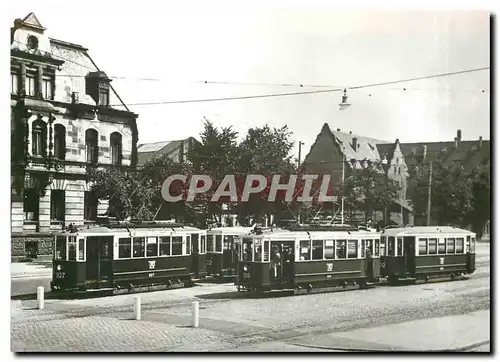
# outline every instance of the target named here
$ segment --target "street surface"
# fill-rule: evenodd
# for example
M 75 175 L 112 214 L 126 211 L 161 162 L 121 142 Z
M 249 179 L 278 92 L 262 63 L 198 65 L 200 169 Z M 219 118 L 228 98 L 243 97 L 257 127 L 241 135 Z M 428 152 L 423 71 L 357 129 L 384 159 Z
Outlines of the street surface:
M 117 352 L 138 351 L 306 351 L 325 352 L 348 351 L 405 351 L 409 350 L 432 351 L 450 350 L 483 352 L 489 351 L 490 329 L 490 243 L 477 243 L 476 272 L 465 280 L 329 293 L 291 296 L 286 293 L 274 293 L 266 297 L 241 296 L 232 284 L 204 284 L 192 288 L 136 294 L 142 298 L 142 321 L 133 320 L 134 294 L 83 300 L 45 300 L 45 310 L 36 310 L 36 300 L 11 300 L 11 349 L 16 352 L 111 351 Z M 43 279 L 13 281 L 13 293 L 26 289 L 36 293 L 36 284 Z M 200 306 L 199 329 L 191 328 L 191 301 L 198 301 Z

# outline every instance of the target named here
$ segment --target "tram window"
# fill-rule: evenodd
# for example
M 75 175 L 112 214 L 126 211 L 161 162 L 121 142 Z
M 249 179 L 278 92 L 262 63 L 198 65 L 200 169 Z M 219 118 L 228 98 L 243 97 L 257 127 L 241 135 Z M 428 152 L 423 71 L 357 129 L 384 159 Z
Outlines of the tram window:
M 395 256 L 395 239 L 394 237 L 390 237 L 388 238 L 387 249 L 387 256 Z
M 378 242 L 379 247 L 380 248 L 376 250 L 378 250 L 380 254 L 378 255 L 382 256 L 386 256 L 386 237 L 382 237 L 379 243 Z
M 144 258 L 145 256 L 145 238 L 143 237 L 139 237 L 135 238 L 134 236 L 133 241 L 133 258 Z
M 207 248 L 208 252 L 213 252 L 214 250 L 214 235 L 207 235 Z
M 270 261 L 269 256 L 269 248 L 270 244 L 269 240 L 265 240 L 264 243 L 264 253 L 263 260 L 264 262 L 268 262 Z
M 101 259 L 110 259 L 110 249 L 111 251 L 110 244 L 112 247 L 112 240 L 105 239 L 101 245 Z
M 455 238 L 448 238 L 447 241 L 447 253 L 455 254 Z
M 182 237 L 180 236 L 175 236 L 173 237 L 172 238 L 172 254 L 170 255 L 182 255 Z
M 430 238 L 428 241 L 428 254 L 431 255 L 436 255 L 437 253 L 437 239 L 433 238 Z
M 398 238 L 397 241 L 397 250 L 398 256 L 402 256 L 403 254 L 403 240 L 402 238 Z
M 321 240 L 313 240 L 312 243 L 312 260 L 323 260 L 323 241 Z
M 148 237 L 147 240 L 147 252 L 146 256 L 149 257 L 157 257 L 158 255 L 158 242 L 156 237 Z
M 373 248 L 374 246 L 373 240 L 369 239 L 365 240 L 366 244 L 365 243 L 366 253 L 370 255 L 368 256 L 373 256 L 374 254 Z
M 215 247 L 216 247 L 215 251 L 218 252 L 222 252 L 222 235 L 216 235 L 216 242 Z
M 234 236 L 226 235 L 223 240 L 223 250 L 230 250 L 232 249 L 233 239 L 234 241 Z
M 361 247 L 360 254 L 361 254 L 360 256 L 361 258 L 365 258 L 365 252 L 366 244 L 366 240 L 362 239 L 361 242 Z
M 248 239 L 243 242 L 243 250 L 242 257 L 243 261 L 252 261 L 252 239 Z
M 470 247 L 470 253 L 475 254 L 475 251 L 476 241 L 475 237 L 473 237 L 471 238 Z
M 325 259 L 334 259 L 335 257 L 334 241 L 332 240 L 325 240 Z
M 170 256 L 171 254 L 171 237 L 169 236 L 165 237 L 161 237 L 159 238 L 160 250 L 160 256 Z
M 78 242 L 78 260 L 83 261 L 85 260 L 85 239 L 79 239 Z
M 445 254 L 446 252 L 446 246 L 445 239 L 439 239 L 438 246 L 438 254 Z
M 201 249 L 201 254 L 205 254 L 206 252 L 206 244 L 205 235 L 201 235 L 200 237 L 201 243 L 200 241 Z
M 350 258 L 357 258 L 358 250 L 358 241 L 356 240 L 349 240 L 347 244 L 348 244 L 348 253 L 347 257 Z
M 464 251 L 464 239 L 462 238 L 457 238 L 456 241 L 456 246 L 455 253 L 460 254 L 462 254 Z
M 347 255 L 346 254 L 346 240 L 337 240 L 336 243 L 336 259 L 345 259 Z
M 193 246 L 193 251 L 191 248 L 191 237 L 192 236 L 188 235 L 186 237 L 186 254 L 191 254 L 192 250 L 194 253 L 195 251 Z
M 300 260 L 311 260 L 311 244 L 310 240 L 304 240 L 300 241 Z
M 380 250 L 379 248 L 380 244 L 379 240 L 375 240 L 374 256 L 378 256 L 382 255 L 380 254 Z
M 68 260 L 76 260 L 76 247 L 77 249 L 76 237 L 72 236 L 69 236 L 68 241 Z
M 428 254 L 428 250 L 427 239 L 423 238 L 419 238 L 419 255 L 426 255 Z
M 62 236 L 58 236 L 56 239 L 55 255 L 55 259 L 58 260 L 66 260 L 66 237 Z
M 262 246 L 260 243 L 260 241 L 256 241 L 255 245 L 254 246 L 254 261 L 259 262 L 263 261 L 262 260 Z
M 131 258 L 131 238 L 120 238 L 119 240 L 118 253 L 118 258 L 122 259 L 127 258 Z

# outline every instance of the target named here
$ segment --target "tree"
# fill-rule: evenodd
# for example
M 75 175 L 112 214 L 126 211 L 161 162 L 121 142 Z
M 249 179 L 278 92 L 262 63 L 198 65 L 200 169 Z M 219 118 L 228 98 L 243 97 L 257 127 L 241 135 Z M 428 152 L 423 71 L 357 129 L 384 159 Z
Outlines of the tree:
M 277 197 L 275 202 L 268 202 L 271 181 L 273 175 L 282 175 L 281 183 L 287 182 L 290 175 L 295 174 L 297 170 L 293 162 L 290 153 L 294 143 L 291 139 L 292 133 L 287 126 L 279 128 L 271 128 L 267 125 L 249 129 L 245 138 L 241 143 L 239 147 L 240 152 L 239 165 L 241 176 L 245 177 L 249 174 L 253 174 L 266 175 L 268 187 L 260 193 L 251 195 L 249 201 L 238 205 L 237 209 L 239 221 L 243 224 L 247 223 L 250 218 L 259 219 L 265 215 L 269 219 L 271 213 L 276 215 L 278 218 L 284 214 L 289 214 L 292 207 L 289 203 L 285 201 L 283 192 L 278 193 Z
M 223 205 L 229 200 L 221 200 L 218 202 L 211 202 L 211 199 L 217 188 L 226 175 L 235 175 L 238 167 L 239 151 L 237 140 L 239 134 L 230 127 L 216 128 L 210 121 L 205 119 L 204 128 L 201 134 L 201 143 L 194 145 L 188 154 L 188 159 L 192 163 L 191 172 L 194 174 L 205 174 L 211 177 L 212 183 L 211 189 L 207 192 L 197 195 L 194 201 L 190 203 L 190 207 L 199 215 L 200 226 L 205 226 L 207 220 L 222 221 L 222 217 Z
M 359 169 L 355 169 L 349 172 L 349 175 L 344 183 L 341 195 L 344 194 L 344 203 L 348 210 L 354 211 L 361 210 L 364 214 L 364 222 L 366 223 L 374 211 L 379 210 L 385 210 L 390 207 L 399 196 L 400 188 L 399 184 L 395 181 L 388 178 L 385 174 L 381 173 L 374 167 L 366 167 Z
M 490 164 L 489 160 L 485 165 L 477 165 L 474 169 L 471 176 L 472 180 L 472 210 L 468 217 L 473 230 L 478 234 L 478 238 L 481 238 L 483 233 L 483 229 L 486 222 L 491 219 L 491 185 Z

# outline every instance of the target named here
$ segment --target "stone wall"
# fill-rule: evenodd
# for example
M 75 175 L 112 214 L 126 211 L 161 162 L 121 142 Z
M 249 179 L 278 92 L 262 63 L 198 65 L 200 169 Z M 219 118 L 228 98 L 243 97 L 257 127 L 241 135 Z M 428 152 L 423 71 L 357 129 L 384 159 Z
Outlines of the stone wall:
M 53 253 L 53 236 L 50 234 L 35 234 L 31 235 L 15 235 L 11 236 L 11 260 L 15 261 L 24 258 L 51 258 Z

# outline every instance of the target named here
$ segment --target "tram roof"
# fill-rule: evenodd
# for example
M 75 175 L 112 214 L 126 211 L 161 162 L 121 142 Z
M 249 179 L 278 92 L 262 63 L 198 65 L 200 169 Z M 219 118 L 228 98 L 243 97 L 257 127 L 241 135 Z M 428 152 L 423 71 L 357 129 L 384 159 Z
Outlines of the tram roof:
M 157 224 L 150 227 L 135 227 L 132 225 L 114 225 L 111 227 L 108 225 L 95 226 L 80 228 L 73 232 L 65 230 L 55 234 L 60 236 L 77 235 L 99 235 L 122 234 L 120 233 L 129 234 L 131 233 L 137 236 L 142 236 L 165 233 L 169 235 L 172 231 L 181 233 L 186 232 L 202 232 L 203 230 L 195 227 L 178 224 L 174 224 L 167 226 L 167 224 Z
M 244 227 L 238 226 L 236 227 L 222 227 L 212 228 L 208 230 L 207 231 L 208 234 L 245 234 L 250 232 L 254 228 L 250 227 Z
M 417 227 L 394 228 L 385 229 L 382 233 L 383 236 L 392 236 L 396 235 L 411 236 L 417 236 L 423 234 L 465 234 L 474 235 L 476 234 L 468 230 L 455 227 L 451 226 L 415 226 Z
M 310 240 L 345 239 L 352 239 L 356 238 L 370 239 L 379 238 L 380 234 L 381 233 L 362 230 L 356 230 L 350 231 L 344 230 L 340 231 L 332 230 L 325 230 L 319 231 L 315 230 L 311 231 L 294 231 L 281 229 L 272 231 L 264 232 L 260 234 L 250 233 L 247 234 L 243 237 L 260 238 L 283 240 L 287 240 L 299 238 L 306 240 Z

